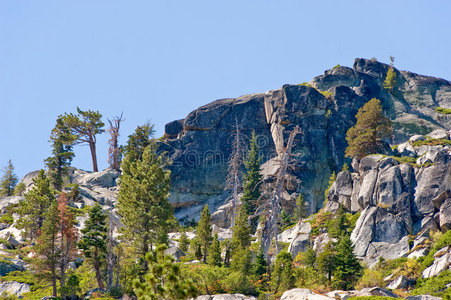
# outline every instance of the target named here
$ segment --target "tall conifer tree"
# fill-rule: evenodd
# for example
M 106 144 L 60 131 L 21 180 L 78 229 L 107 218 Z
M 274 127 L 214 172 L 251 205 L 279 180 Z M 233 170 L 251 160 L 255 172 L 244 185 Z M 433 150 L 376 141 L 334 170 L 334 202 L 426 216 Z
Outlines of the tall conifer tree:
M 77 137 L 72 133 L 67 125 L 63 120 L 63 116 L 59 116 L 57 119 L 56 124 L 51 133 L 50 140 L 52 144 L 52 153 L 53 155 L 45 160 L 51 180 L 55 189 L 61 191 L 63 187 L 64 177 L 68 175 L 68 169 L 74 156 L 73 149 L 73 144 Z
M 208 204 L 206 204 L 201 214 L 200 220 L 198 224 L 197 231 L 197 236 L 202 250 L 204 264 L 205 263 L 207 262 L 207 258 L 208 248 L 209 248 L 212 241 L 212 235 L 211 216 L 208 208 Z
M 97 282 L 99 288 L 105 289 L 104 279 L 101 272 L 101 269 L 105 262 L 107 243 L 107 233 L 108 231 L 106 223 L 107 215 L 102 210 L 102 206 L 98 205 L 93 206 L 89 212 L 89 217 L 85 224 L 85 228 L 81 231 L 83 235 L 79 243 L 79 247 L 83 252 L 85 256 L 93 264 Z
M 158 156 L 153 148 L 149 145 L 143 152 L 142 159 L 132 160 L 135 156 L 130 157 L 126 156 L 123 163 L 128 171 L 122 175 L 118 203 L 118 212 L 121 216 L 124 227 L 121 228 L 124 240 L 130 241 L 142 259 L 143 265 L 143 270 L 147 271 L 147 263 L 143 256 L 152 249 L 153 245 L 160 243 L 167 243 L 167 233 L 169 229 L 173 224 L 175 219 L 172 207 L 168 200 L 170 185 L 170 171 L 166 169 L 168 162 L 166 158 L 162 155 Z
M 260 190 L 262 178 L 260 167 L 262 158 L 259 155 L 259 151 L 255 132 L 253 130 L 248 153 L 247 154 L 244 163 L 246 170 L 246 172 L 243 177 L 243 195 L 241 198 L 242 205 L 246 208 L 247 214 L 251 216 L 255 213 L 256 207 L 256 203 L 262 194 Z
M 347 133 L 346 138 L 348 146 L 345 152 L 347 157 L 356 157 L 361 158 L 364 156 L 371 154 L 376 154 L 384 149 L 384 144 L 383 139 L 391 137 L 393 130 L 390 119 L 383 114 L 382 106 L 380 100 L 373 98 L 362 107 L 359 110 L 356 116 L 356 125 L 350 128 Z
M 18 181 L 17 177 L 14 173 L 14 167 L 10 159 L 7 166 L 3 168 L 3 175 L 0 182 L 0 196 L 12 196 L 14 193 L 14 189 Z
M 26 201 L 19 202 L 18 207 L 18 212 L 20 216 L 17 226 L 20 229 L 24 229 L 24 235 L 31 240 L 37 238 L 40 230 L 43 225 L 46 213 L 50 206 L 55 200 L 56 191 L 51 186 L 50 179 L 46 177 L 44 171 L 41 169 L 37 177 L 33 179 L 34 186 L 30 191 L 25 194 Z

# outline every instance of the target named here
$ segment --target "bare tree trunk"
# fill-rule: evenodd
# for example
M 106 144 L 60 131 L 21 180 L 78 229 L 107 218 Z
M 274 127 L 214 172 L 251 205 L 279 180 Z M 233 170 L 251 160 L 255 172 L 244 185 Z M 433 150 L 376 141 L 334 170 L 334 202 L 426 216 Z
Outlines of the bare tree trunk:
M 118 143 L 118 139 L 120 126 L 121 121 L 123 121 L 122 116 L 122 112 L 120 116 L 120 117 L 115 116 L 112 121 L 108 119 L 109 125 L 110 123 L 110 128 L 108 129 L 108 133 L 109 131 L 111 137 L 109 141 L 108 140 L 109 146 L 108 152 L 109 154 L 108 161 L 110 165 L 110 167 L 118 171 L 120 171 L 120 166 L 119 162 L 120 158 L 121 155 L 120 150 Z
M 268 257 L 269 246 L 272 240 L 271 236 L 275 237 L 274 238 L 276 250 L 276 256 L 279 252 L 277 223 L 280 215 L 282 195 L 287 174 L 287 170 L 290 165 L 290 161 L 292 153 L 292 148 L 295 136 L 301 132 L 300 128 L 297 125 L 290 134 L 286 146 L 279 154 L 279 164 L 280 162 L 279 170 L 276 176 L 276 180 L 272 194 L 270 198 L 270 203 L 268 209 L 268 216 L 263 229 L 264 237 L 262 232 L 262 245 L 265 252 L 265 257 Z M 272 231 L 272 235 L 268 233 Z
M 236 126 L 234 136 L 232 143 L 232 152 L 229 158 L 228 165 L 228 176 L 227 174 L 225 189 L 232 191 L 232 197 L 231 195 L 232 205 L 231 228 L 233 229 L 235 222 L 237 211 L 238 197 L 239 191 L 241 187 L 240 176 L 240 169 L 243 162 L 244 153 L 244 149 L 243 140 L 241 136 L 241 132 L 239 128 L 237 118 L 236 121 Z
M 52 295 L 53 297 L 57 297 L 57 282 L 56 269 L 54 266 L 52 269 Z
M 100 270 L 100 265 L 98 255 L 98 250 L 96 247 L 94 255 L 94 266 L 96 278 L 96 280 L 100 289 L 105 289 L 105 286 L 103 282 L 102 276 Z
M 93 165 L 93 172 L 98 172 L 98 167 L 96 153 L 96 148 L 95 141 L 90 141 L 89 143 L 91 154 Z

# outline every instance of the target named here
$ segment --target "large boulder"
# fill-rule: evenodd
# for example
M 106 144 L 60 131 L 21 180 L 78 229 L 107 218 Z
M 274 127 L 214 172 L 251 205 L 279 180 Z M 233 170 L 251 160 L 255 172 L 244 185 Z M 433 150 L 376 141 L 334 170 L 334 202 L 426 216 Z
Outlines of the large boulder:
M 11 272 L 16 271 L 24 271 L 26 266 L 25 262 L 19 259 L 3 258 L 1 259 L 0 260 L 0 276 L 4 276 Z
M 315 293 L 308 289 L 295 288 L 297 289 L 292 289 L 284 292 L 281 298 L 281 300 L 328 300 L 335 299 L 334 297 L 330 297 L 322 295 Z
M 120 173 L 112 169 L 108 169 L 98 172 L 90 172 L 79 170 L 75 170 L 71 178 L 72 182 L 88 188 L 94 187 L 94 186 L 102 188 L 108 188 L 116 186 L 116 180 L 120 175 Z
M 358 292 L 358 296 L 381 296 L 388 297 L 399 298 L 399 296 L 387 289 L 378 287 L 374 287 L 372 288 L 365 288 L 361 290 Z
M 329 190 L 327 196 L 328 201 L 327 203 L 326 210 L 334 213 L 336 211 L 335 207 L 337 207 L 336 205 L 332 207 L 332 203 L 337 203 L 343 206 L 346 210 L 351 211 L 351 198 L 353 189 L 353 185 L 351 173 L 344 171 L 337 174 L 337 178 L 336 179 Z
M 11 295 L 19 296 L 30 291 L 30 285 L 25 283 L 21 283 L 16 281 L 6 281 L 4 282 L 0 282 L 0 296 L 4 293 Z
M 300 222 L 296 225 L 301 225 L 299 226 L 294 226 L 297 227 L 296 236 L 291 240 L 289 245 L 288 250 L 292 255 L 292 257 L 296 257 L 296 255 L 300 252 L 304 252 L 310 244 L 310 240 L 311 226 L 309 222 Z
M 451 198 L 449 198 L 443 202 L 440 206 L 440 227 L 443 232 L 444 232 L 451 229 Z
M 435 276 L 448 269 L 451 265 L 451 247 L 449 246 L 448 246 L 441 249 L 435 253 L 434 257 L 434 261 L 432 265 L 427 268 L 423 271 L 422 276 L 424 278 L 429 278 Z
M 387 287 L 389 289 L 393 289 L 391 290 L 398 289 L 402 289 L 407 288 L 409 284 L 409 279 L 404 276 L 401 275 L 391 282 Z

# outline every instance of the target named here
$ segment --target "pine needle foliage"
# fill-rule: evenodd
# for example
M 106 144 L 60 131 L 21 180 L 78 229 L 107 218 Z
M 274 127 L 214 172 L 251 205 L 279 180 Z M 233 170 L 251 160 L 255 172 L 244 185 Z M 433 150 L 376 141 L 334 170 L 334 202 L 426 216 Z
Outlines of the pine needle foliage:
M 347 133 L 346 138 L 348 146 L 345 152 L 347 157 L 356 157 L 361 158 L 367 155 L 372 154 L 380 153 L 384 148 L 385 143 L 383 141 L 384 138 L 390 138 L 393 132 L 393 130 L 390 119 L 384 116 L 380 100 L 373 98 L 362 107 L 359 110 L 356 116 L 356 125 L 350 128 Z
M 10 159 L 7 166 L 3 168 L 3 175 L 0 182 L 0 196 L 11 196 L 14 194 L 14 190 L 16 185 L 18 181 L 18 177 L 14 174 L 14 167 L 11 161 Z
M 166 169 L 169 163 L 164 155 L 157 155 L 155 149 L 149 146 L 143 152 L 142 159 L 132 160 L 135 156 L 126 156 L 123 163 L 127 166 L 127 171 L 122 175 L 118 201 L 118 212 L 124 225 L 121 229 L 122 239 L 130 244 L 142 258 L 143 270 L 147 270 L 147 265 L 144 256 L 154 245 L 161 243 L 167 243 L 167 233 L 170 227 L 174 224 L 175 220 L 172 207 L 168 200 L 170 187 L 170 171 Z
M 246 208 L 247 214 L 251 216 L 255 213 L 256 209 L 256 205 L 258 200 L 261 196 L 261 184 L 262 180 L 261 169 L 261 163 L 262 157 L 259 156 L 259 151 L 255 131 L 253 131 L 252 136 L 250 141 L 249 150 L 244 161 L 246 172 L 243 177 L 243 195 L 241 198 L 242 205 Z
M 85 224 L 85 228 L 81 230 L 83 235 L 78 245 L 78 246 L 82 251 L 85 257 L 89 260 L 93 267 L 95 272 L 98 288 L 105 289 L 104 280 L 101 271 L 101 269 L 105 264 L 107 240 L 107 235 L 108 229 L 106 223 L 107 215 L 103 212 L 102 207 L 98 204 L 97 204 L 91 208 L 89 212 L 89 217 Z
M 211 216 L 208 208 L 208 204 L 206 204 L 201 214 L 197 229 L 197 236 L 199 244 L 200 244 L 204 263 L 208 262 L 207 261 L 208 250 L 213 239 L 212 235 Z
M 173 257 L 164 253 L 167 248 L 167 245 L 158 245 L 155 251 L 152 251 L 146 254 L 146 259 L 149 266 L 149 270 L 147 274 L 145 274 L 143 283 L 136 279 L 134 282 L 134 290 L 138 298 L 144 300 L 180 300 L 197 297 L 198 292 L 192 280 L 183 277 L 179 265 L 175 263 Z
M 18 207 L 18 211 L 20 218 L 17 223 L 17 229 L 24 229 L 23 236 L 32 240 L 37 238 L 44 222 L 46 212 L 55 200 L 56 192 L 51 185 L 50 179 L 45 175 L 44 170 L 41 169 L 37 177 L 33 179 L 34 186 L 30 191 L 25 194 L 26 201 L 19 202 Z

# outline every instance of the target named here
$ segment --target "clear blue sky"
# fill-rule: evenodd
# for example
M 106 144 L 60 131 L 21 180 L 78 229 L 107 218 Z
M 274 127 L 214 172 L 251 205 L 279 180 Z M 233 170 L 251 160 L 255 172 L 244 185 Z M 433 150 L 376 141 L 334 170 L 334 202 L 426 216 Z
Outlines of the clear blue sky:
M 162 135 L 165 123 L 185 117 L 192 110 L 215 99 L 275 89 L 286 83 L 297 83 L 308 81 L 337 64 L 351 66 L 355 57 L 375 57 L 380 61 L 388 62 L 390 54 L 396 57 L 395 67 L 451 80 L 451 1 L 336 1 L 247 0 L 231 1 L 144 0 L 140 1 L 87 0 L 68 1 L 0 0 L 0 167 L 12 159 L 19 176 L 43 167 L 43 160 L 50 155 L 49 135 L 58 115 L 67 112 L 74 112 L 76 108 L 100 110 L 105 120 L 123 112 L 126 120 L 123 124 L 121 143 L 139 125 L 149 120 L 156 124 L 157 136 Z M 89 147 L 76 146 L 73 166 L 91 171 Z M 107 134 L 98 138 L 99 169 L 106 168 Z

